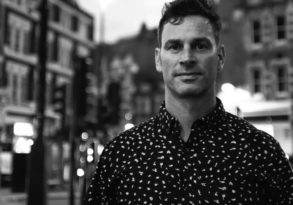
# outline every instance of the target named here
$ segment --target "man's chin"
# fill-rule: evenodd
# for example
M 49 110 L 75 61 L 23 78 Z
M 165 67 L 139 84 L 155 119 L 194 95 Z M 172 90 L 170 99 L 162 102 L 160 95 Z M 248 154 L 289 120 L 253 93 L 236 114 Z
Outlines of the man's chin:
M 206 93 L 204 89 L 188 89 L 184 90 L 178 91 L 174 94 L 179 98 L 197 98 L 202 96 Z

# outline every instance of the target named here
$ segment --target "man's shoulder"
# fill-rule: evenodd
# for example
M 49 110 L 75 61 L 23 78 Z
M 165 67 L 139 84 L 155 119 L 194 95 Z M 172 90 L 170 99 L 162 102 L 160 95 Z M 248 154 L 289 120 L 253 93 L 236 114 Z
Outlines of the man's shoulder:
M 266 145 L 266 144 L 274 147 L 275 146 L 279 146 L 279 144 L 275 138 L 266 132 L 257 128 L 252 124 L 248 121 L 242 118 L 227 112 L 226 113 L 226 122 L 231 130 L 232 131 L 243 139 L 243 140 L 248 141 L 253 145 L 254 145 L 258 146 L 259 144 Z
M 156 117 L 153 117 L 149 119 L 143 122 L 142 122 L 130 129 L 122 132 L 112 140 L 109 144 L 110 147 L 114 147 L 124 145 L 128 145 L 128 147 L 129 147 L 147 139 L 150 139 L 148 138 L 152 135 L 149 133 L 152 133 L 154 128 L 154 118 Z
M 121 132 L 118 137 L 122 136 L 120 137 L 124 138 L 131 137 L 143 136 L 151 132 L 152 132 L 154 124 L 154 118 L 156 117 L 152 117 L 148 119 L 147 120 L 142 122 L 138 124 L 132 128 L 128 130 Z
M 223 118 L 222 119 L 222 123 L 227 126 L 231 128 L 232 128 L 232 130 L 236 129 L 237 131 L 241 130 L 246 133 L 248 134 L 252 132 L 257 132 L 258 130 L 255 126 L 250 123 L 250 122 L 243 118 L 235 115 L 228 112 L 225 112 L 225 114 Z

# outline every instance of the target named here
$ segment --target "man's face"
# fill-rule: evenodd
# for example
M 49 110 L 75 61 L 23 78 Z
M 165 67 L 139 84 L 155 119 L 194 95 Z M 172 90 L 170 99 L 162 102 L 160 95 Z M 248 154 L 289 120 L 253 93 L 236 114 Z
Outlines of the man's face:
M 188 16 L 184 18 L 182 23 L 175 25 L 168 23 L 164 26 L 162 33 L 161 48 L 156 48 L 156 67 L 158 71 L 162 72 L 165 85 L 165 91 L 166 95 L 170 94 L 179 98 L 194 97 L 209 93 L 214 96 L 214 90 L 219 69 L 221 69 L 223 65 L 224 52 L 223 47 L 219 48 L 216 42 L 213 29 L 211 24 L 208 19 L 200 16 Z

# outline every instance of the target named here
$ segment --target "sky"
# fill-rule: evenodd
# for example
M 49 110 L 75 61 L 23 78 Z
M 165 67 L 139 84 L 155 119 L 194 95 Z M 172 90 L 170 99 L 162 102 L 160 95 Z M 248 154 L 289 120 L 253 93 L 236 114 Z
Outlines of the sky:
M 95 20 L 95 39 L 98 43 L 100 40 L 100 33 L 101 11 L 104 10 L 104 26 L 105 24 L 104 36 L 105 42 L 112 43 L 124 37 L 132 36 L 138 33 L 143 22 L 147 25 L 148 28 L 152 28 L 156 27 L 161 16 L 161 12 L 164 2 L 171 0 L 77 0 L 77 1 L 81 7 L 94 16 Z

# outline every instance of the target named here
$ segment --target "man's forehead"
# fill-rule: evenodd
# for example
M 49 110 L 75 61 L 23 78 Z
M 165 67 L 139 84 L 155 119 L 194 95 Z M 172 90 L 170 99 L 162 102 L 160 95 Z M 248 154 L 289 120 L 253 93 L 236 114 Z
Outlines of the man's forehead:
M 162 36 L 162 40 L 166 40 L 169 38 L 179 38 L 189 34 L 200 37 L 202 36 L 209 37 L 213 37 L 214 39 L 214 31 L 211 23 L 207 18 L 200 16 L 195 15 L 197 16 L 190 16 L 184 17 L 180 23 L 176 23 L 176 24 L 168 22 L 164 27 L 163 29 Z

